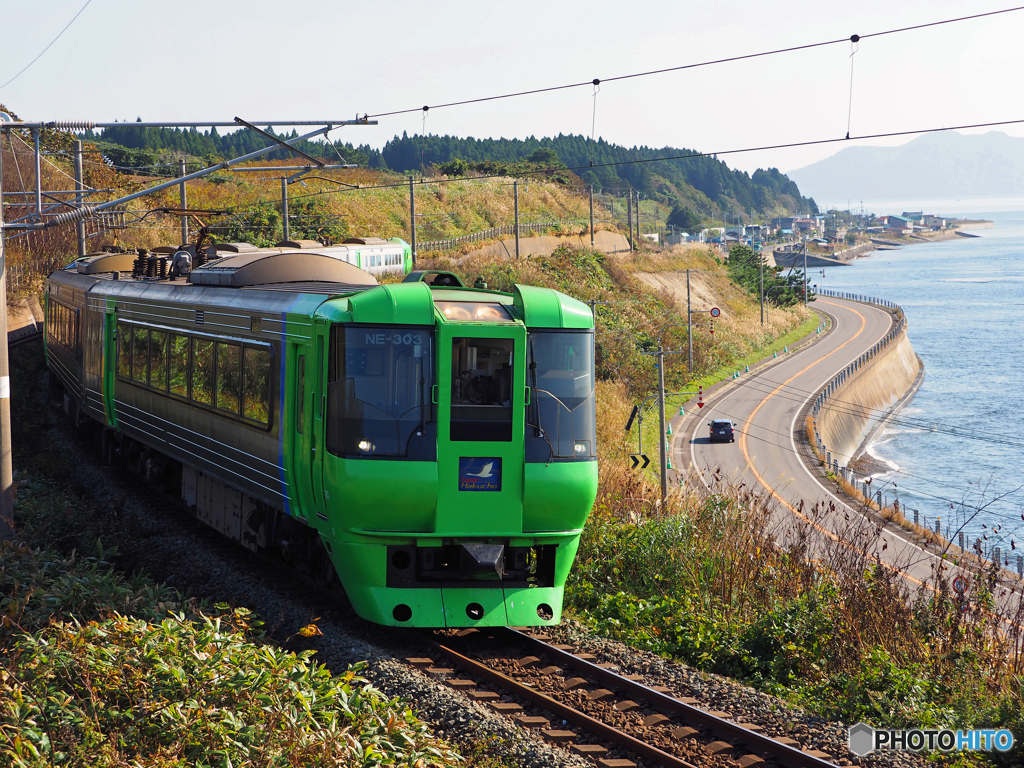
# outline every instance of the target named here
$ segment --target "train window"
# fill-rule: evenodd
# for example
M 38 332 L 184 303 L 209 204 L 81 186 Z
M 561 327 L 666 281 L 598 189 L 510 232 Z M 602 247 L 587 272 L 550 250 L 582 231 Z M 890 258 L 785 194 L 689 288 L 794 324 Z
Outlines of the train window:
M 264 425 L 269 424 L 270 398 L 271 356 L 269 350 L 250 347 L 244 347 L 243 352 L 243 383 L 242 416 Z
M 191 398 L 196 402 L 213 406 L 214 380 L 214 342 L 198 338 L 193 338 L 191 353 L 192 364 L 191 381 Z
M 170 392 L 184 398 L 188 398 L 189 368 L 189 337 L 181 334 L 170 334 L 169 345 L 169 372 Z
M 241 379 L 241 347 L 237 344 L 217 341 L 216 405 L 217 408 L 237 415 L 240 409 Z
M 135 325 L 132 329 L 132 380 L 143 384 L 147 384 L 148 340 L 148 329 Z
M 512 420 L 511 393 L 514 344 L 512 339 L 490 338 L 454 338 L 452 353 L 452 403 L 450 437 L 451 441 L 512 441 Z
M 152 330 L 150 334 L 149 362 L 150 370 L 149 386 L 162 390 L 167 390 L 167 333 L 163 331 Z
M 296 428 L 298 433 L 302 434 L 304 430 L 305 396 L 305 355 L 300 355 L 297 360 L 296 387 L 297 394 L 295 403 L 296 407 Z
M 47 333 L 50 339 L 69 350 L 77 354 L 78 338 L 78 311 L 50 299 L 48 305 Z
M 118 354 L 117 371 L 119 376 L 126 378 L 131 378 L 131 357 L 132 335 L 132 327 L 123 323 L 117 323 L 118 347 Z
M 431 395 L 434 377 L 433 329 L 428 327 L 400 326 L 389 327 L 336 325 L 331 329 L 326 447 L 334 454 L 371 457 L 407 457 L 419 460 L 436 459 L 436 435 Z
M 596 455 L 596 421 L 594 371 L 594 336 L 591 332 L 571 331 L 530 331 L 527 342 L 527 384 L 531 389 L 531 398 L 526 410 L 526 461 L 531 462 L 546 462 L 553 458 L 593 459 Z

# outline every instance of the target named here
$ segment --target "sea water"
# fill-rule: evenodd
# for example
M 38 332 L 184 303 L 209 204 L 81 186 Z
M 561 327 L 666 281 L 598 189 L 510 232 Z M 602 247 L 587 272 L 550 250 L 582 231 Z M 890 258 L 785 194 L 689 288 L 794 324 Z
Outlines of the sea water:
M 932 529 L 938 519 L 944 534 L 956 543 L 958 530 L 964 530 L 970 546 L 979 538 L 987 555 L 997 545 L 1012 570 L 1017 568 L 1017 557 L 1024 549 L 1024 352 L 1024 211 L 996 211 L 971 213 L 969 218 L 993 220 L 992 229 L 963 230 L 980 237 L 910 245 L 895 251 L 877 251 L 844 267 L 808 270 L 810 282 L 833 290 L 857 292 L 894 301 L 905 309 L 912 346 L 924 362 L 924 381 L 910 403 L 874 438 L 868 452 L 891 470 L 876 478 L 871 488 L 882 489 L 889 503 L 896 497 L 911 520 L 915 509 Z M 951 205 L 951 215 L 964 215 Z

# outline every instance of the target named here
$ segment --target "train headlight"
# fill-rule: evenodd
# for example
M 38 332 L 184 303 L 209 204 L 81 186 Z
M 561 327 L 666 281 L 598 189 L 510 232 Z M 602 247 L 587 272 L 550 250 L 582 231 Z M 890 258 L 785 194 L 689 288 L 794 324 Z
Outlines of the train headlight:
M 577 456 L 590 455 L 591 451 L 590 445 L 590 441 L 577 441 L 574 445 L 574 454 Z
M 364 453 L 372 453 L 374 448 L 373 443 L 368 440 L 363 440 L 359 441 L 358 446 L 359 450 Z
M 444 316 L 446 320 L 468 322 L 509 322 L 513 319 L 506 308 L 498 302 L 470 302 L 438 301 L 434 303 Z

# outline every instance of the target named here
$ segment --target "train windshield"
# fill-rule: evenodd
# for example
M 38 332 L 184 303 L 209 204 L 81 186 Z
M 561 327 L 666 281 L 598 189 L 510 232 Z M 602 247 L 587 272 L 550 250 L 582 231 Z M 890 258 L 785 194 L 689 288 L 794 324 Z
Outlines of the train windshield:
M 594 337 L 592 332 L 532 331 L 528 334 L 527 351 L 527 385 L 532 389 L 526 415 L 527 431 L 526 459 L 530 462 L 544 462 L 554 459 L 593 459 L 596 455 L 596 422 L 594 368 Z
M 434 411 L 431 401 L 431 388 L 434 383 L 434 340 L 432 327 L 339 325 L 332 328 L 330 345 L 327 426 L 327 448 L 334 454 L 352 457 L 405 457 L 422 460 L 431 460 L 436 457 L 436 429 Z

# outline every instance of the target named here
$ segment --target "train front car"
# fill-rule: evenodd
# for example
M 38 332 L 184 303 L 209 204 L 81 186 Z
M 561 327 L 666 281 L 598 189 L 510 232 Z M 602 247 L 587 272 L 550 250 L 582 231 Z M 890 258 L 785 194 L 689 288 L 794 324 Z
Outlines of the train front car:
M 458 287 L 455 276 L 413 273 L 406 281 L 323 303 L 316 318 L 317 348 L 323 351 L 322 405 L 314 408 L 313 421 L 323 420 L 324 451 L 313 451 L 313 484 L 322 494 L 319 530 L 354 608 L 365 619 L 387 625 L 441 627 L 546 625 L 561 620 L 563 588 L 597 489 L 593 318 L 587 305 L 550 289 L 517 286 L 512 294 Z

